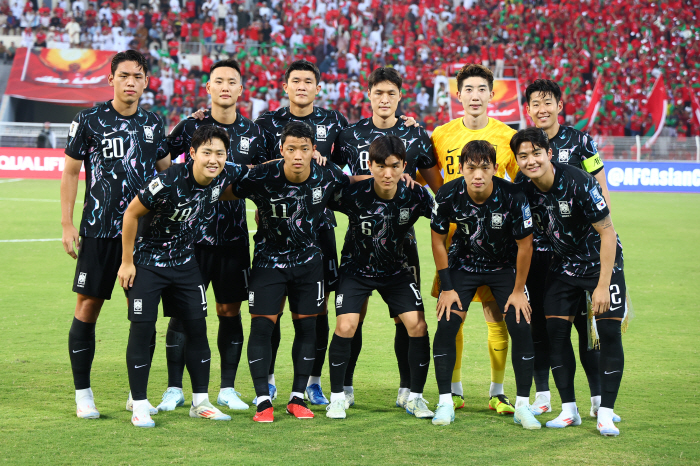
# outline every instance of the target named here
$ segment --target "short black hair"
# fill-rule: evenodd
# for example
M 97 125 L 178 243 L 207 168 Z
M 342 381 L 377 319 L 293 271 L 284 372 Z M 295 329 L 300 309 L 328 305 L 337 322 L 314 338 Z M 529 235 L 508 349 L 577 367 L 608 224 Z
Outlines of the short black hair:
M 460 166 L 463 166 L 468 161 L 477 163 L 475 164 L 489 163 L 495 166 L 496 164 L 496 151 L 493 145 L 487 141 L 483 140 L 474 140 L 467 143 L 463 148 L 460 154 Z
M 228 154 L 230 146 L 230 140 L 228 132 L 221 127 L 214 125 L 203 125 L 196 129 L 193 134 L 191 141 L 191 146 L 196 152 L 200 146 L 214 139 L 220 139 L 223 143 Z
M 382 164 L 385 164 L 387 158 L 394 156 L 398 158 L 402 162 L 404 162 L 406 158 L 406 149 L 402 140 L 398 137 L 394 135 L 385 135 L 376 139 L 370 144 L 369 151 L 369 161 Z
M 118 53 L 113 56 L 111 62 L 111 74 L 114 75 L 120 63 L 130 61 L 136 62 L 146 75 L 149 73 L 149 67 L 148 62 L 144 55 L 137 51 L 133 50 L 126 50 Z
M 389 82 L 397 86 L 398 89 L 401 90 L 402 84 L 402 79 L 400 75 L 394 68 L 390 67 L 379 67 L 370 74 L 368 78 L 368 88 L 371 90 L 373 86 L 383 82 Z
M 461 92 L 463 82 L 470 77 L 479 77 L 486 80 L 490 91 L 493 91 L 494 76 L 490 69 L 480 64 L 467 64 L 459 71 L 456 77 L 458 89 Z
M 533 148 L 540 148 L 547 152 L 548 152 L 550 148 L 549 139 L 544 130 L 534 127 L 528 127 L 517 132 L 512 138 L 510 142 L 510 147 L 513 154 L 517 156 L 517 153 L 522 143 L 529 142 L 533 145 Z
M 284 127 L 281 134 L 280 143 L 280 147 L 282 147 L 288 137 L 306 138 L 310 140 L 312 145 L 315 144 L 314 133 L 310 125 L 306 123 L 298 121 L 291 121 Z
M 537 79 L 526 87 L 526 99 L 528 104 L 530 103 L 532 94 L 541 93 L 543 96 L 552 95 L 557 102 L 561 101 L 562 93 L 558 84 L 552 80 L 546 79 Z
M 237 71 L 239 75 L 242 79 L 242 75 L 240 65 L 236 60 L 232 59 L 228 59 L 222 60 L 216 62 L 212 65 L 210 69 L 209 76 L 211 76 L 214 70 L 218 68 L 228 67 L 233 69 Z
M 319 70 L 317 66 L 309 61 L 307 60 L 301 59 L 295 61 L 291 63 L 285 72 L 285 82 L 288 83 L 290 76 L 291 72 L 296 71 L 310 71 L 314 73 L 315 78 L 317 86 L 320 81 L 321 75 Z

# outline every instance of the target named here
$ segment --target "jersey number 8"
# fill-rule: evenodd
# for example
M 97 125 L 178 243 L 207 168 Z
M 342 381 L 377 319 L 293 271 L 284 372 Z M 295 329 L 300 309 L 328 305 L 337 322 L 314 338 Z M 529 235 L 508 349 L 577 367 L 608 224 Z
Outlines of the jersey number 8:
M 369 170 L 369 152 L 367 151 L 363 151 L 359 153 L 360 168 L 363 170 Z

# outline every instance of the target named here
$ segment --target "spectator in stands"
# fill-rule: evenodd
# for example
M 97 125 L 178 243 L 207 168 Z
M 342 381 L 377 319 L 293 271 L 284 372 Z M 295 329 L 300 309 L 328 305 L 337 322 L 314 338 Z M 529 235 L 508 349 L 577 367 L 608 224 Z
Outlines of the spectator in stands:
M 421 112 L 425 112 L 430 105 L 430 96 L 428 93 L 426 88 L 422 86 L 420 93 L 416 97 L 416 103 L 420 109 Z
M 44 124 L 44 126 L 37 138 L 37 148 L 56 148 L 56 137 L 54 133 L 51 129 L 51 123 L 47 121 Z
M 66 31 L 69 37 L 69 42 L 72 47 L 76 47 L 80 45 L 81 41 L 81 27 L 75 19 L 75 18 L 71 16 L 68 23 L 66 25 Z

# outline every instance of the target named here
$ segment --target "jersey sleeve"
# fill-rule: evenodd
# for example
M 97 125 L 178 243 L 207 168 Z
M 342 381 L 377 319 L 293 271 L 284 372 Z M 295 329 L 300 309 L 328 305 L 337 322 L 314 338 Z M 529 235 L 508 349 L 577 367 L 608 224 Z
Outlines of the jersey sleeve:
M 435 206 L 435 201 L 428 189 L 423 186 L 416 186 L 413 191 L 417 193 L 418 201 L 420 208 L 420 215 L 429 219 L 431 219 L 434 206 Z
M 87 124 L 84 112 L 79 112 L 74 119 L 70 126 L 68 137 L 66 143 L 65 153 L 72 158 L 78 160 L 85 160 L 89 151 L 89 141 L 87 137 Z
M 336 192 L 350 186 L 350 179 L 343 171 L 339 166 L 333 163 L 330 163 L 329 166 L 330 171 L 335 181 L 335 186 L 334 191 Z
M 269 157 L 268 142 L 265 136 L 263 129 L 257 125 L 258 124 L 253 123 L 253 128 L 259 135 L 255 138 L 255 145 L 253 148 L 253 152 L 252 163 L 255 165 L 261 164 L 266 162 L 271 159 Z
M 334 144 L 333 150 L 331 156 L 331 161 L 340 167 L 344 167 L 344 166 L 349 164 L 349 155 L 350 147 L 347 141 L 347 131 L 345 128 L 339 135 Z
M 163 121 L 161 120 L 159 116 L 155 115 L 156 120 L 157 120 L 155 140 L 158 141 L 158 146 L 156 150 L 156 160 L 160 160 L 166 157 L 170 152 L 169 147 L 169 143 L 165 135 L 165 129 Z
M 152 211 L 157 209 L 158 205 L 162 204 L 168 196 L 170 189 L 170 183 L 168 180 L 168 175 L 167 170 L 158 174 L 148 180 L 139 192 L 138 197 L 141 202 L 147 209 Z
M 592 224 L 604 219 L 610 212 L 605 200 L 602 195 L 601 188 L 597 180 L 590 175 L 581 183 L 576 185 L 575 201 L 580 205 L 588 221 Z
M 348 188 L 344 188 L 335 192 L 333 196 L 331 196 L 327 205 L 329 209 L 347 214 L 347 204 L 345 196 L 347 192 Z
M 339 128 L 340 130 L 334 142 L 331 155 L 331 161 L 333 161 L 340 158 L 341 147 L 341 143 L 342 135 L 344 131 L 349 125 L 347 120 L 341 113 L 336 111 L 336 116 L 337 114 Z
M 421 129 L 419 132 L 419 142 L 420 152 L 417 161 L 416 167 L 419 169 L 426 169 L 431 168 L 437 164 L 437 163 L 432 142 L 426 131 Z
M 436 138 L 438 134 L 439 136 L 438 128 L 435 130 L 430 137 L 431 143 L 431 147 L 433 152 L 433 156 L 439 169 L 443 171 L 443 164 L 439 156 L 438 152 L 438 148 L 436 142 Z
M 279 155 L 279 150 L 277 146 L 277 142 L 276 137 L 274 133 L 269 131 L 268 125 L 266 123 L 267 114 L 263 114 L 256 119 L 255 123 L 261 128 L 265 142 L 265 148 L 267 152 L 266 160 L 273 160 L 280 157 L 282 156 L 273 154 L 276 150 Z
M 512 226 L 512 233 L 515 239 L 518 240 L 525 238 L 533 233 L 533 220 L 529 204 L 525 195 L 522 191 L 514 193 L 512 204 L 511 213 L 513 217 Z
M 431 214 L 431 221 L 430 225 L 432 230 L 439 234 L 445 235 L 448 234 L 450 226 L 450 216 L 451 210 L 449 193 L 442 188 L 440 188 L 436 195 L 434 205 Z
M 179 122 L 167 137 L 168 150 L 173 160 L 180 156 L 186 151 L 186 147 L 190 144 L 187 139 L 185 130 L 188 120 L 185 119 Z
M 234 189 L 237 184 L 242 180 L 249 170 L 247 166 L 233 163 L 227 161 L 224 170 L 224 180 L 221 188 L 226 189 L 230 185 L 234 185 Z
M 603 162 L 598 151 L 597 144 L 588 133 L 582 133 L 582 143 L 580 148 L 581 152 L 581 168 L 585 171 L 594 175 L 603 170 L 604 166 Z

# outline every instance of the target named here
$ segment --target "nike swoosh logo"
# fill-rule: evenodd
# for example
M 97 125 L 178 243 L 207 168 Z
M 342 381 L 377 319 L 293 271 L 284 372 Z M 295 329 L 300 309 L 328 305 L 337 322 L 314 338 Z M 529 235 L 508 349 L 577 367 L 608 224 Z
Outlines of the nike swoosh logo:
M 368 219 L 373 217 L 370 215 L 368 216 L 361 216 L 358 218 L 363 219 Z
M 135 369 L 141 368 L 146 366 L 149 364 L 145 364 L 140 366 L 135 365 L 135 367 L 134 365 Z
M 615 371 L 610 372 L 606 371 L 604 373 L 605 375 L 609 375 L 617 372 L 620 372 L 620 370 L 617 370 Z
M 334 367 L 340 366 L 346 363 L 343 362 L 338 364 L 332 363 L 330 364 Z
M 204 362 L 210 361 L 211 358 L 210 358 L 206 360 L 202 360 L 201 363 L 206 363 Z
M 581 315 L 587 315 L 588 313 L 588 311 L 586 310 L 582 312 Z
M 278 198 L 276 199 L 270 199 L 270 202 L 284 201 L 287 198 Z
M 111 135 L 116 133 L 118 131 L 114 131 L 109 133 L 105 133 L 104 132 L 103 137 L 105 137 L 105 138 Z
M 495 351 L 503 351 L 507 349 L 507 348 L 500 349 L 496 349 L 494 348 Z
M 262 360 L 264 358 L 258 358 L 260 359 L 252 360 L 254 361 L 249 360 L 249 364 L 251 364 Z
M 358 145 L 358 149 L 361 149 L 370 145 L 369 142 L 368 144 L 362 145 Z
M 423 305 L 422 304 L 422 302 L 420 302 L 416 301 L 415 304 L 417 306 Z
M 534 355 L 533 357 L 529 357 L 529 358 L 522 357 L 523 360 L 530 360 L 534 358 Z
M 78 351 L 74 350 L 71 352 L 76 353 L 77 353 L 90 349 L 88 348 L 84 348 L 86 349 L 76 350 Z
M 445 354 L 437 355 L 432 356 L 435 358 L 440 357 L 448 355 L 446 353 Z
M 322 351 L 327 349 L 327 347 L 322 347 L 324 348 L 318 348 L 315 350 L 319 351 Z
M 457 149 L 452 149 L 447 151 L 447 153 L 449 153 L 453 152 L 457 150 L 459 150 L 459 148 L 455 148 Z
M 329 286 L 336 282 L 337 281 L 339 280 L 337 279 L 333 280 L 328 282 Z
M 423 367 L 428 365 L 430 363 L 428 362 L 424 364 L 419 364 L 420 367 Z
M 166 343 L 166 348 L 175 347 L 180 346 L 178 345 L 167 345 Z
M 616 310 L 622 307 L 621 305 L 616 307 L 612 307 L 608 310 L 612 311 Z
M 558 365 L 560 366 L 553 367 L 552 370 L 562 367 L 564 366 L 562 365 Z
M 282 133 L 278 133 L 277 132 L 276 137 L 280 137 Z
M 192 201 L 187 201 L 183 203 L 179 203 L 177 206 L 177 207 L 181 207 L 186 205 L 190 203 Z
M 308 361 L 315 360 L 315 358 L 308 358 L 304 357 L 303 360 Z
M 463 217 L 465 218 L 456 218 L 455 221 L 457 222 L 464 221 L 468 219 L 468 217 Z
M 241 342 L 233 342 L 232 340 L 231 344 L 234 345 L 240 345 L 243 343 Z

